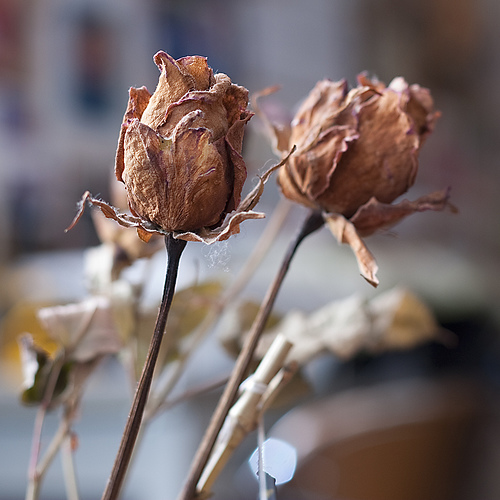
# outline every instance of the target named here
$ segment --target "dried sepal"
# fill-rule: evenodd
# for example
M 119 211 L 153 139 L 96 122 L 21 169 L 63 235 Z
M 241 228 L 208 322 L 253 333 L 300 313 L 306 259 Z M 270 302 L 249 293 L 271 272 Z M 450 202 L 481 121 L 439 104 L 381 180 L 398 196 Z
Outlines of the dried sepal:
M 378 270 L 378 266 L 374 257 L 367 247 L 357 231 L 353 223 L 340 214 L 324 214 L 325 221 L 328 227 L 339 243 L 345 243 L 350 246 L 356 258 L 361 275 L 374 287 L 378 286 L 379 281 L 376 275 Z
M 350 219 L 360 236 L 365 237 L 370 235 L 377 231 L 390 228 L 406 217 L 414 213 L 428 211 L 442 211 L 447 209 L 454 213 L 458 211 L 449 201 L 449 189 L 444 189 L 421 197 L 416 200 L 412 201 L 406 199 L 396 204 L 387 204 L 379 202 L 377 199 L 373 198 L 359 208 L 355 214 Z
M 371 285 L 376 287 L 379 282 L 376 276 L 378 268 L 375 259 L 362 239 L 378 231 L 390 228 L 406 217 L 417 212 L 430 211 L 441 211 L 447 208 L 452 211 L 456 211 L 455 207 L 449 203 L 449 190 L 447 189 L 422 196 L 415 201 L 403 200 L 396 204 L 389 204 L 381 203 L 374 198 L 370 199 L 366 204 L 360 207 L 354 215 L 348 219 L 338 214 L 323 214 L 328 227 L 339 243 L 345 243 L 349 245 L 356 257 L 361 274 Z
M 291 128 L 291 119 L 284 110 L 279 110 L 278 117 L 272 115 L 269 109 L 263 110 L 259 102 L 261 98 L 271 95 L 279 90 L 281 86 L 278 85 L 266 88 L 256 93 L 252 97 L 252 106 L 256 113 L 256 114 L 262 121 L 267 130 L 267 132 L 272 141 L 272 145 L 275 152 L 279 155 L 288 150 L 290 142 Z

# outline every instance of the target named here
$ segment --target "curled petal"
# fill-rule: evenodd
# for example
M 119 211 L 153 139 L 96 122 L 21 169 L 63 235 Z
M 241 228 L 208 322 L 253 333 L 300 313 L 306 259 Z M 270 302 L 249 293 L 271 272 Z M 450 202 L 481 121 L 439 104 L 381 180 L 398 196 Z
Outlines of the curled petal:
M 124 116 L 122 126 L 120 132 L 116 154 L 115 161 L 115 174 L 118 180 L 122 182 L 122 175 L 124 168 L 124 142 L 125 136 L 128 126 L 133 119 L 138 119 L 140 120 L 149 102 L 151 95 L 145 86 L 138 88 L 130 88 L 128 105 Z
M 141 119 L 142 122 L 155 130 L 165 123 L 166 112 L 171 104 L 179 100 L 188 92 L 196 89 L 196 79 L 188 73 L 187 68 L 178 64 L 176 60 L 166 53 L 161 51 L 154 55 L 154 61 L 160 70 L 160 75 L 157 87 L 148 104 Z
M 372 286 L 377 287 L 379 281 L 376 275 L 378 270 L 378 266 L 373 255 L 366 246 L 357 231 L 355 226 L 343 216 L 339 214 L 323 214 L 328 227 L 339 243 L 345 243 L 349 244 L 356 257 L 359 269 L 362 275 Z
M 207 58 L 200 56 L 185 56 L 176 61 L 177 65 L 184 70 L 184 74 L 188 74 L 192 76 L 194 80 L 196 90 L 203 90 L 209 88 L 214 82 L 214 76 L 212 70 L 208 65 Z M 162 53 L 160 51 L 157 56 L 164 57 L 159 55 Z M 156 56 L 155 57 L 156 62 Z
M 223 96 L 211 91 L 205 92 L 191 92 L 178 101 L 170 105 L 165 116 L 165 123 L 158 128 L 158 132 L 165 137 L 169 137 L 184 117 L 190 114 L 197 112 L 196 119 L 189 125 L 194 128 L 205 128 L 211 130 L 214 140 L 216 140 L 224 135 L 228 128 L 227 111 L 223 103 Z
M 151 98 L 151 95 L 145 86 L 138 88 L 131 87 L 129 90 L 129 100 L 128 104 L 123 120 L 123 122 L 136 118 L 141 119 L 142 116 Z
M 314 154 L 308 154 L 307 150 L 298 150 L 297 155 L 285 168 L 279 176 L 279 181 L 285 196 L 293 198 L 293 192 L 286 193 L 286 179 L 287 175 L 293 178 L 293 182 L 309 200 L 317 200 L 329 189 L 329 182 L 337 167 L 342 156 L 348 149 L 350 144 L 360 137 L 354 128 L 342 126 L 333 126 L 323 132 L 315 139 Z M 320 167 L 328 165 L 326 169 Z
M 334 125 L 347 125 L 345 119 L 347 116 L 351 126 L 355 124 L 356 120 L 353 120 L 352 113 L 342 115 L 343 119 L 339 122 L 338 118 L 346 106 L 350 104 L 350 100 L 344 101 L 347 95 L 347 83 L 344 79 L 338 82 L 333 82 L 329 80 L 321 80 L 316 85 L 301 105 L 292 122 L 291 143 L 297 144 L 299 151 L 308 149 L 312 147 L 319 136 L 326 130 Z

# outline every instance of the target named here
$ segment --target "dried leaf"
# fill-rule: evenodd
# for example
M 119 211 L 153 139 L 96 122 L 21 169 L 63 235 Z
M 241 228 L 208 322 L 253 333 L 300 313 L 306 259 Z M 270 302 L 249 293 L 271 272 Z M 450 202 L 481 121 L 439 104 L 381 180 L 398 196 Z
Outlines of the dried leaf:
M 13 363 L 16 367 L 20 366 L 21 361 L 18 354 L 20 354 L 18 340 L 20 336 L 26 332 L 29 332 L 35 344 L 51 356 L 55 354 L 61 345 L 50 337 L 40 324 L 37 317 L 37 313 L 40 308 L 49 306 L 49 304 L 36 302 L 18 302 L 6 312 L 1 321 L 0 340 L 2 358 L 2 362 Z
M 45 398 L 48 383 L 55 365 L 53 359 L 42 349 L 34 344 L 32 336 L 28 334 L 23 334 L 19 339 L 19 346 L 22 364 L 21 364 L 24 377 L 23 386 L 23 390 L 21 394 L 21 402 L 27 405 L 36 405 L 41 403 Z M 58 398 L 67 387 L 69 374 L 72 364 L 66 362 L 60 369 L 51 399 L 51 406 L 55 405 Z
M 374 298 L 367 304 L 369 313 L 372 317 L 372 341 L 369 346 L 370 351 L 379 352 L 391 349 L 409 349 L 423 342 L 435 339 L 439 336 L 441 329 L 430 309 L 412 293 L 405 289 L 395 288 Z
M 343 359 L 348 359 L 363 351 L 367 351 L 375 354 L 388 350 L 408 349 L 433 339 L 440 340 L 442 331 L 429 308 L 411 292 L 403 288 L 396 288 L 387 291 L 367 301 L 356 295 L 339 301 L 335 301 L 310 314 L 305 314 L 299 311 L 293 311 L 287 314 L 276 327 L 264 334 L 257 351 L 258 358 L 262 356 L 276 335 L 281 332 L 294 344 L 288 359 L 303 365 L 322 353 L 329 352 Z
M 38 318 L 51 337 L 62 345 L 66 350 L 68 359 L 79 362 L 86 362 L 106 354 L 116 354 L 123 346 L 123 342 L 115 324 L 110 300 L 102 295 L 86 299 L 79 303 L 43 308 L 38 313 Z
M 224 348 L 228 353 L 236 358 L 240 352 L 244 337 L 251 327 L 260 308 L 260 304 L 256 302 L 248 300 L 249 301 L 241 301 L 231 306 L 231 308 L 227 309 L 221 321 L 217 332 L 218 338 Z M 276 312 L 272 312 L 269 317 L 265 326 L 265 330 L 270 329 L 277 325 L 281 318 Z

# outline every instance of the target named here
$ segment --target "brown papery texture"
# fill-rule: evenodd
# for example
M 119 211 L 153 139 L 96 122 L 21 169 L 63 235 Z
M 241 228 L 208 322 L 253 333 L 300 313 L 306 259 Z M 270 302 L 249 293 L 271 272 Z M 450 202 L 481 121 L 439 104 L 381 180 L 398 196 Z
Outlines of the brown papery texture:
M 439 113 L 433 110 L 433 102 L 428 90 L 415 85 L 410 86 L 401 78 L 397 78 L 387 87 L 364 76 L 359 76 L 359 86 L 348 91 L 346 81 L 334 82 L 327 80 L 319 81 L 301 106 L 292 122 L 289 144 L 297 144 L 297 151 L 279 174 L 279 183 L 284 195 L 293 200 L 308 206 L 350 217 L 363 205 L 373 198 L 382 203 L 390 203 L 409 189 L 414 182 L 418 167 L 418 154 L 426 136 L 433 128 Z
M 274 139 L 275 147 L 282 156 L 294 145 L 297 149 L 279 171 L 278 182 L 284 196 L 296 202 L 321 212 L 328 227 L 339 242 L 349 244 L 356 256 L 361 274 L 374 286 L 378 285 L 376 261 L 362 239 L 380 230 L 389 228 L 410 214 L 428 210 L 443 210 L 448 207 L 453 208 L 448 201 L 449 193 L 447 189 L 410 201 L 393 202 L 414 184 L 418 169 L 418 154 L 427 136 L 432 132 L 440 113 L 436 110 L 429 90 L 416 85 L 410 85 L 401 77 L 396 78 L 387 86 L 362 74 L 358 76 L 358 85 L 349 91 L 346 80 L 335 82 L 328 80 L 319 81 L 308 95 L 291 121 L 286 123 L 277 123 L 256 107 Z M 275 88 L 263 90 L 258 97 L 269 95 Z
M 233 84 L 226 74 L 214 74 L 205 57 L 191 56 L 176 60 L 161 50 L 153 58 L 160 71 L 159 83 L 152 96 L 145 87 L 129 89 L 129 99 L 120 134 L 116 157 L 115 169 L 116 177 L 125 184 L 130 209 L 133 214 L 147 220 L 167 232 L 186 232 L 221 226 L 226 215 L 238 206 L 246 176 L 245 164 L 241 155 L 244 127 L 253 114 L 247 110 L 248 92 L 244 87 Z

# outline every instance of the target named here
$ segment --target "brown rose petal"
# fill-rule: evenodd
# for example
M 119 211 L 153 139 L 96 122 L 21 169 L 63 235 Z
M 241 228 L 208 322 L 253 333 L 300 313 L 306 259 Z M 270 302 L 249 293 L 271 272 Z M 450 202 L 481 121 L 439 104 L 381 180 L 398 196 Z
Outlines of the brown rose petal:
M 176 62 L 182 69 L 183 75 L 189 74 L 194 78 L 195 90 L 203 90 L 207 89 L 214 84 L 214 77 L 213 72 L 209 66 L 206 58 L 198 56 L 187 56 L 177 60 Z
M 130 122 L 134 119 L 140 119 L 149 102 L 151 95 L 146 87 L 134 88 L 133 87 L 129 89 L 129 99 L 126 111 L 123 118 L 123 123 L 121 127 L 115 161 L 115 173 L 117 180 L 122 181 L 122 175 L 124 167 L 124 142 L 126 131 Z
M 169 137 L 178 124 L 187 114 L 198 110 L 202 111 L 192 123 L 193 128 L 203 127 L 212 131 L 214 141 L 220 138 L 226 133 L 228 126 L 227 112 L 222 99 L 223 89 L 217 89 L 217 91 L 196 92 L 192 92 L 188 94 L 180 100 L 169 107 L 165 117 L 165 123 L 157 130 L 163 137 Z
M 328 80 L 321 80 L 314 88 L 300 107 L 292 123 L 292 130 L 290 138 L 291 143 L 297 145 L 298 150 L 296 154 L 300 154 L 302 150 L 307 150 L 322 132 L 335 124 L 335 119 L 341 108 L 341 104 L 347 93 L 347 83 L 344 79 L 338 82 L 332 82 Z
M 394 92 L 387 92 L 380 96 L 376 96 L 361 105 L 358 114 L 359 126 L 357 130 L 358 138 L 350 143 L 348 148 L 327 173 L 324 178 L 326 186 L 323 194 L 316 198 L 320 206 L 327 207 L 329 212 L 338 212 L 349 217 L 373 196 L 385 203 L 390 203 L 413 184 L 418 167 L 417 154 L 419 142 L 417 135 L 410 133 L 412 124 L 406 114 L 401 113 L 399 96 Z M 379 157 L 378 151 L 383 151 L 383 157 Z
M 161 72 L 157 87 L 149 102 L 147 107 L 142 115 L 141 120 L 144 124 L 155 130 L 164 124 L 168 108 L 172 103 L 176 102 L 180 99 L 188 92 L 196 88 L 196 80 L 182 67 L 183 71 L 172 57 L 164 52 L 160 51 L 155 55 L 154 60 Z

